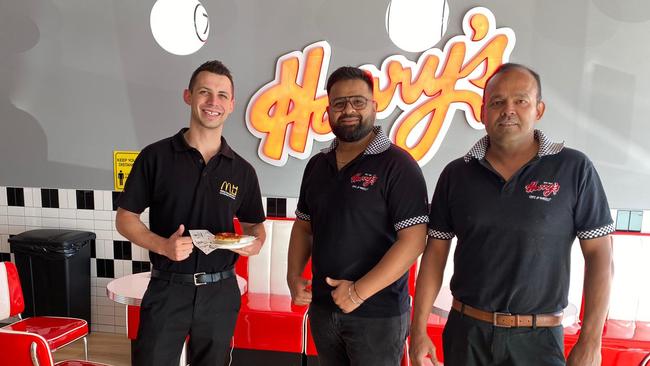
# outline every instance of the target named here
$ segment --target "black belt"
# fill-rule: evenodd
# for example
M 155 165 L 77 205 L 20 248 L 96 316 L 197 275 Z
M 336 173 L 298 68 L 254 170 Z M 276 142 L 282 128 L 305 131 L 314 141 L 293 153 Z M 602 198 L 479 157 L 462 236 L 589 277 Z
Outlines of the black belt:
M 154 278 L 164 280 L 175 283 L 184 284 L 188 284 L 198 286 L 218 282 L 221 280 L 227 279 L 235 276 L 235 271 L 234 269 L 213 273 L 207 273 L 203 272 L 191 274 L 178 273 L 162 271 L 155 269 L 151 270 L 151 278 Z

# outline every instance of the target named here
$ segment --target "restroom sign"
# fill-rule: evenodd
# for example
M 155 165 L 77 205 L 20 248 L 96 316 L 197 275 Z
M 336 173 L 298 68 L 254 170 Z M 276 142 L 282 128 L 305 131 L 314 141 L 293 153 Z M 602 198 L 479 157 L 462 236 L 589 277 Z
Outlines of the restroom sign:
M 114 151 L 113 155 L 114 167 L 114 190 L 119 192 L 123 191 L 126 181 L 131 170 L 135 160 L 139 153 L 138 151 Z

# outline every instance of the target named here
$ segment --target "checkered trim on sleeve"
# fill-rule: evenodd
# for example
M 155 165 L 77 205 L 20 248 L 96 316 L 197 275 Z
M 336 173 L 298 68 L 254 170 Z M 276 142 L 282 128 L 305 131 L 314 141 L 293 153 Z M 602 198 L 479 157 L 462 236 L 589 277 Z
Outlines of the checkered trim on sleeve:
M 431 238 L 442 240 L 450 240 L 454 238 L 455 234 L 452 232 L 443 232 L 429 228 L 428 231 L 428 236 Z
M 304 213 L 298 210 L 296 210 L 295 213 L 297 218 L 298 218 L 304 221 L 311 221 L 310 215 Z
M 542 131 L 537 129 L 533 131 L 535 139 L 539 141 L 539 150 L 537 155 L 540 157 L 557 154 L 564 148 L 564 142 L 558 143 L 552 142 Z M 464 161 L 468 162 L 472 159 L 480 160 L 484 159 L 488 148 L 490 144 L 489 140 L 489 136 L 486 135 L 477 142 L 464 157 Z
M 394 226 L 395 230 L 398 231 L 405 228 L 419 224 L 425 223 L 423 224 L 425 224 L 429 222 L 429 220 L 428 216 L 424 215 L 423 216 L 419 216 L 411 218 L 395 223 Z
M 381 126 L 374 126 L 373 131 L 376 135 L 366 148 L 364 151 L 364 155 L 373 155 L 381 153 L 389 149 L 391 145 L 391 141 L 383 132 Z M 336 149 L 339 144 L 338 138 L 335 138 L 330 145 L 330 146 L 321 150 L 322 153 L 326 154 Z
M 581 231 L 577 231 L 577 235 L 578 239 L 592 239 L 601 237 L 610 234 L 615 231 L 614 222 L 605 226 L 589 230 Z

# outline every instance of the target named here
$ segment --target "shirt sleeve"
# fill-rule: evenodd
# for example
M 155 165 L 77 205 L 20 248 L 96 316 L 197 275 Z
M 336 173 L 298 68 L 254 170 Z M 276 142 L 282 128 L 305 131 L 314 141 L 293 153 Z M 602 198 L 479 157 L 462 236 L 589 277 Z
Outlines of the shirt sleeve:
M 391 214 L 395 231 L 398 231 L 419 224 L 427 224 L 429 220 L 427 215 L 428 209 L 428 200 L 425 181 L 421 170 L 416 161 L 409 155 L 403 151 L 403 160 L 396 167 L 388 181 L 387 194 L 387 200 L 389 211 Z
M 242 203 L 237 210 L 236 215 L 241 222 L 254 224 L 264 222 L 266 218 L 263 207 L 260 187 L 258 178 L 254 169 L 251 165 L 247 165 L 248 173 L 246 179 L 246 188 L 245 193 L 242 199 Z
M 591 161 L 585 155 L 575 208 L 574 217 L 574 225 L 576 229 L 576 236 L 580 239 L 592 239 L 608 235 L 614 231 L 614 225 L 607 199 L 601 181 L 597 172 Z
M 449 211 L 449 183 L 452 168 L 448 164 L 439 177 L 430 205 L 428 235 L 431 238 L 443 240 L 451 240 L 455 235 Z
M 139 214 L 143 212 L 150 204 L 151 196 L 151 192 L 153 185 L 152 181 L 154 173 L 154 158 L 150 149 L 144 148 L 138 155 L 126 180 L 124 190 L 119 196 L 117 206 L 131 212 Z

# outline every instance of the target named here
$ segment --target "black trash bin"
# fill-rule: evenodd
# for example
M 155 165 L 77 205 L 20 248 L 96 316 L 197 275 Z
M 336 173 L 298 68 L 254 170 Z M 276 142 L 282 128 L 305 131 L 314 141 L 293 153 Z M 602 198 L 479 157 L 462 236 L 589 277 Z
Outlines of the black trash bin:
M 91 247 L 90 242 L 96 238 L 95 233 L 83 231 L 55 229 L 39 229 L 24 232 L 9 238 L 11 250 L 14 254 L 17 267 L 25 300 L 25 307 L 24 316 L 60 316 L 81 318 L 87 320 L 89 324 L 91 319 L 90 282 L 90 259 Z

